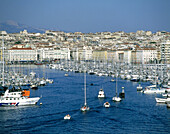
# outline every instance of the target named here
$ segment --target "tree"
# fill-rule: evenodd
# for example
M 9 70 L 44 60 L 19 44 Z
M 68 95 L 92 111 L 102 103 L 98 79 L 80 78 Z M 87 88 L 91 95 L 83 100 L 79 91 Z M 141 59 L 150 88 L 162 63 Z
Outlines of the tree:
M 16 44 L 21 44 L 21 41 L 17 41 L 17 42 L 14 43 Z

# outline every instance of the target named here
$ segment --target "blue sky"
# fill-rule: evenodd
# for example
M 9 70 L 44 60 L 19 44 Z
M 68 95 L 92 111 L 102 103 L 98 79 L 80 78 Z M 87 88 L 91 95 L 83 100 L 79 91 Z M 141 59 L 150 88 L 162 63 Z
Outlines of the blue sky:
M 117 31 L 134 32 L 138 30 L 146 30 L 144 31 L 150 30 L 154 32 L 159 31 L 170 31 L 170 0 L 0 0 L 0 21 L 13 20 L 20 23 L 35 27 L 41 28 L 45 28 L 57 30 L 62 30 L 72 32 L 80 31 L 81 32 L 99 32 L 108 31 L 113 32 Z

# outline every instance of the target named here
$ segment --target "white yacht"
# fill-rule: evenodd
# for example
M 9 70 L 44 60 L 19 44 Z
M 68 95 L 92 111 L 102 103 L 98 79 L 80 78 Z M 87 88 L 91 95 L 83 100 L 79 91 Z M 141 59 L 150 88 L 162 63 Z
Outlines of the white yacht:
M 159 93 L 157 94 L 161 93 L 165 93 L 165 88 L 156 88 L 146 87 L 144 91 L 143 89 L 143 93 L 150 94 L 155 93 Z
M 13 106 L 28 105 L 32 105 L 37 104 L 37 103 L 40 99 L 40 97 L 29 98 L 30 91 L 25 90 L 23 91 L 10 91 L 8 88 L 2 95 L 1 97 L 0 95 L 0 106 Z
M 169 103 L 170 102 L 170 98 L 169 97 L 167 98 L 155 98 L 157 103 Z
M 105 98 L 105 95 L 103 89 L 101 88 L 98 95 L 98 98 Z

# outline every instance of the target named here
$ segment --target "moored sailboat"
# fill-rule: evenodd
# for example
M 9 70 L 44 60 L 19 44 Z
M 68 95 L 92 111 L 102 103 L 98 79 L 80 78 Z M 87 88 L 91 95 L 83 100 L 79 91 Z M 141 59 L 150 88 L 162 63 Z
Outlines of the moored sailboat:
M 117 87 L 117 76 L 116 79 L 116 96 L 111 99 L 116 102 L 120 102 L 122 100 L 119 96 L 118 98 Z
M 82 106 L 80 110 L 83 112 L 88 111 L 90 109 L 87 105 L 86 98 L 86 71 L 84 71 L 84 97 L 85 101 L 84 106 Z

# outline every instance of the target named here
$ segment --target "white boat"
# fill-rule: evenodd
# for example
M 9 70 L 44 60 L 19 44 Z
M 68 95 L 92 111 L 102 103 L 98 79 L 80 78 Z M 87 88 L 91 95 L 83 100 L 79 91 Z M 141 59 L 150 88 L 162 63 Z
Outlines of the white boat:
M 111 99 L 116 102 L 120 102 L 122 99 L 121 98 L 117 96 L 117 76 L 116 79 L 116 96 Z
M 53 84 L 53 80 L 52 79 L 48 79 L 47 77 L 46 82 L 47 82 L 51 84 L 52 82 Z
M 71 117 L 68 113 L 65 117 L 64 115 L 64 119 L 66 120 L 70 120 L 71 118 Z
M 161 95 L 164 97 L 170 97 L 170 93 L 166 93 Z
M 10 91 L 8 88 L 2 96 L 0 96 L 0 106 L 13 106 L 28 105 L 33 105 L 37 104 L 37 103 L 40 99 L 40 97 L 29 98 L 29 91 Z
M 170 102 L 170 98 L 155 98 L 157 103 L 166 103 Z
M 157 94 L 161 93 L 165 93 L 165 88 L 151 88 L 147 87 L 144 91 L 143 89 L 143 93 L 150 94 L 155 93 L 159 93 Z
M 84 106 L 83 106 L 79 109 L 83 112 L 88 111 L 90 109 L 87 105 L 86 98 L 86 71 L 84 71 L 84 97 L 85 101 Z
M 110 103 L 109 102 L 105 102 L 104 105 L 104 107 L 108 108 L 109 106 L 110 108 Z
M 46 81 L 44 79 L 40 81 L 39 85 L 41 86 L 45 86 L 46 85 Z
M 113 97 L 112 100 L 116 102 L 120 102 L 121 100 L 121 98 L 116 96 L 117 97 Z
M 36 73 L 32 71 L 31 73 L 30 71 L 30 76 L 35 77 Z
M 170 108 L 170 103 L 167 103 L 167 108 Z
M 105 96 L 103 89 L 101 88 L 98 95 L 98 98 L 104 98 Z
M 112 79 L 111 78 L 111 82 L 114 82 L 116 80 Z
M 89 110 L 90 108 L 86 105 L 85 105 L 81 107 L 81 111 L 84 112 Z
M 143 88 L 139 82 L 139 86 L 137 86 L 137 91 L 141 91 Z
M 68 75 L 66 72 L 65 74 L 66 78 Z
M 31 89 L 38 89 L 38 85 L 37 84 L 33 84 L 29 87 L 31 87 Z
M 170 93 L 170 87 L 166 88 L 165 92 L 168 93 Z

